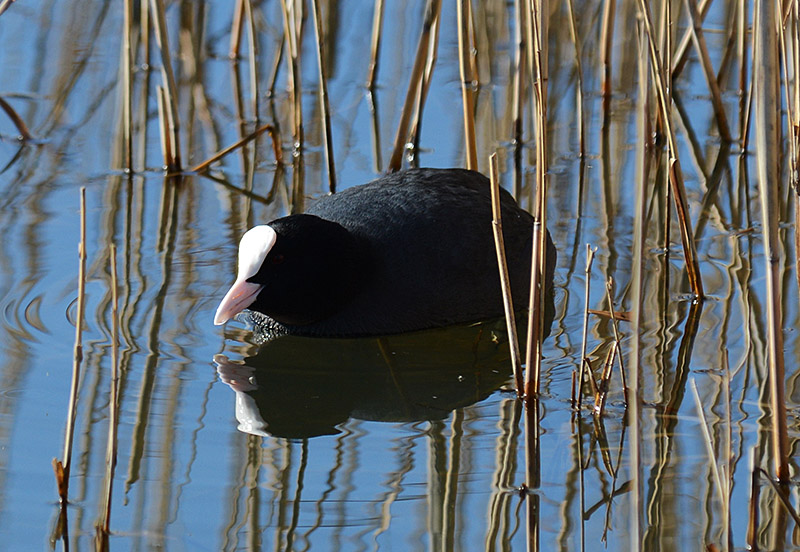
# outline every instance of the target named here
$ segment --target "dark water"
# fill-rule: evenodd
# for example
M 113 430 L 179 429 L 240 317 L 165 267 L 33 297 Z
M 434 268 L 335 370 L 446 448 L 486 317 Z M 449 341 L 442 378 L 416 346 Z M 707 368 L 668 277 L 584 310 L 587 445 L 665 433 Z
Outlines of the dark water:
M 524 480 L 523 412 L 513 393 L 503 322 L 361 340 L 282 339 L 259 347 L 244 324 L 211 325 L 217 303 L 234 277 L 237 239 L 247 227 L 296 210 L 328 189 L 319 121 L 314 33 L 309 17 L 303 43 L 303 103 L 307 144 L 302 164 L 277 171 L 267 135 L 217 164 L 208 176 L 162 177 L 154 85 L 160 81 L 158 55 L 135 73 L 135 175 L 123 175 L 120 74 L 122 3 L 18 1 L 0 16 L 0 94 L 25 121 L 37 141 L 21 145 L 7 116 L 0 115 L 0 535 L 8 550 L 90 549 L 103 495 L 111 361 L 109 244 L 117 244 L 121 325 L 121 377 L 118 457 L 111 511 L 112 550 L 522 550 L 526 548 L 525 510 L 517 489 Z M 587 153 L 583 170 L 578 155 L 574 50 L 561 6 L 554 10 L 551 31 L 551 181 L 548 225 L 559 249 L 553 326 L 544 351 L 541 415 L 540 549 L 546 550 L 629 550 L 631 511 L 640 512 L 646 550 L 702 549 L 708 542 L 723 545 L 723 514 L 692 390 L 696 384 L 719 463 L 730 431 L 733 463 L 732 529 L 735 546 L 744 550 L 752 446 L 760 445 L 758 464 L 771 469 L 767 455 L 765 277 L 753 157 L 720 148 L 702 72 L 693 56 L 675 87 L 687 115 L 677 131 L 707 302 L 691 304 L 676 225 L 664 254 L 662 187 L 649 209 L 644 282 L 640 435 L 627 433 L 621 387 L 615 371 L 605 415 L 596 423 L 588 411 L 575 420 L 570 405 L 572 371 L 579 366 L 583 325 L 585 243 L 598 247 L 589 306 L 606 311 L 603 280 L 614 277 L 617 310 L 630 311 L 637 159 L 635 3 L 618 6 L 611 116 L 604 129 L 598 64 L 600 3 L 578 5 L 583 49 Z M 423 2 L 387 3 L 373 122 L 365 88 L 373 3 L 350 1 L 326 3 L 325 20 L 332 47 L 328 61 L 337 174 L 342 188 L 370 180 L 386 168 L 423 16 Z M 256 128 L 247 64 L 227 59 L 232 2 L 172 2 L 168 8 L 186 165 L 202 160 Z M 475 18 L 481 88 L 476 103 L 480 168 L 488 173 L 487 154 L 499 149 L 504 184 L 512 188 L 511 72 L 513 65 L 513 5 L 480 2 Z M 439 167 L 464 165 L 454 4 L 444 4 L 438 58 L 423 121 L 420 164 Z M 58 498 L 50 461 L 62 455 L 73 348 L 77 288 L 79 187 L 86 186 L 88 275 L 83 368 L 77 416 L 66 542 L 57 539 Z M 259 123 L 280 121 L 287 161 L 291 142 L 285 65 L 279 74 L 275 97 L 267 98 L 268 80 L 283 29 L 279 2 L 262 2 L 256 6 Z M 797 442 L 800 399 L 793 361 L 800 353 L 791 217 L 782 225 L 784 326 L 790 441 Z M 607 317 L 590 316 L 587 353 L 598 371 L 614 336 Z M 715 67 L 721 63 L 730 6 L 713 6 L 705 24 Z M 790 530 L 777 531 L 771 490 L 762 495 L 761 547 L 786 537 L 785 549 L 795 549 Z M 629 450 L 633 438 L 641 445 L 642 503 L 631 504 Z M 528 140 L 520 201 L 529 206 L 535 156 Z M 735 66 L 723 92 L 731 122 L 739 119 Z M 630 360 L 631 327 L 623 321 L 623 353 Z M 146 75 L 150 76 L 149 100 L 142 104 Z M 722 350 L 729 352 L 730 372 L 724 370 Z

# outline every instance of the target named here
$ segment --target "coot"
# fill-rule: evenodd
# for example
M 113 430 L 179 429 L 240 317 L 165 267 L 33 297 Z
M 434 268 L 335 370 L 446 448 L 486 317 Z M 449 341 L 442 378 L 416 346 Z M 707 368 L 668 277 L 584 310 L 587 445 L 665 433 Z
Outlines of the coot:
M 411 169 L 387 175 L 365 184 L 319 199 L 307 213 L 287 216 L 249 230 L 240 241 L 238 277 L 219 306 L 213 323 L 222 324 L 245 308 L 266 315 L 260 317 L 272 333 L 317 336 L 357 336 L 391 334 L 503 316 L 503 309 L 491 220 L 490 182 L 478 172 L 459 169 Z M 518 206 L 510 194 L 501 189 L 502 221 L 513 296 L 517 309 L 526 307 L 528 300 L 533 218 Z M 551 288 L 556 256 L 555 249 L 548 232 L 546 287 Z

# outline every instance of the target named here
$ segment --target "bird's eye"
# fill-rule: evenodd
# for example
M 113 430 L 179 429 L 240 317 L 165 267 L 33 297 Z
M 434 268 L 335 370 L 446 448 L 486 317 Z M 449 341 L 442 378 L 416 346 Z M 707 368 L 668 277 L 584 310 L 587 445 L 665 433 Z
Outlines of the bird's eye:
M 282 263 L 285 259 L 284 255 L 282 254 L 276 254 L 271 257 L 271 262 L 273 265 L 277 265 Z

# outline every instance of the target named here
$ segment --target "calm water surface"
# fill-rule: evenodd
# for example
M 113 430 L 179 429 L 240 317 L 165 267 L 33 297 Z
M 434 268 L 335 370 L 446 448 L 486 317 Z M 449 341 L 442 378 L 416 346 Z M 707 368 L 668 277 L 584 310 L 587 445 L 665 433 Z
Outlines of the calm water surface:
M 136 173 L 128 178 L 122 170 L 120 59 L 122 4 L 91 0 L 63 1 L 16 1 L 0 18 L 0 93 L 26 122 L 37 142 L 21 145 L 9 119 L 0 112 L 0 534 L 7 550 L 90 549 L 101 507 L 109 410 L 111 319 L 109 244 L 118 246 L 122 366 L 118 456 L 111 510 L 112 550 L 522 550 L 526 548 L 525 510 L 517 488 L 525 480 L 522 411 L 511 390 L 507 340 L 502 321 L 386 338 L 335 341 L 287 338 L 259 347 L 245 324 L 211 325 L 216 305 L 234 277 L 237 239 L 247 227 L 296 210 L 327 191 L 318 107 L 315 44 L 310 18 L 304 35 L 303 100 L 307 142 L 303 164 L 277 171 L 267 135 L 217 164 L 208 176 L 162 177 L 154 87 L 161 79 L 155 49 L 149 72 L 138 56 L 134 98 Z M 574 51 L 562 12 L 552 17 L 550 146 L 553 154 L 548 226 L 559 249 L 553 328 L 545 346 L 541 431 L 540 544 L 548 550 L 628 550 L 631 509 L 641 512 L 647 550 L 701 549 L 708 543 L 723 544 L 722 512 L 691 388 L 696 383 L 719 459 L 730 427 L 733 459 L 732 527 L 735 546 L 745 549 L 750 448 L 767 445 L 764 265 L 753 160 L 720 149 L 701 69 L 693 57 L 676 87 L 691 126 L 678 129 L 707 302 L 690 304 L 677 231 L 673 224 L 670 257 L 663 248 L 663 200 L 651 203 L 646 243 L 641 435 L 626 434 L 624 401 L 616 373 L 603 422 L 595 424 L 588 410 L 577 420 L 570 407 L 571 374 L 579 365 L 583 319 L 585 243 L 598 247 L 590 306 L 607 310 L 602 281 L 613 276 L 617 310 L 630 310 L 637 133 L 635 3 L 618 8 L 612 113 L 604 135 L 598 64 L 600 4 L 588 1 L 580 6 L 588 153 L 583 170 L 578 160 Z M 423 2 L 386 3 L 374 123 L 365 88 L 373 3 L 352 1 L 325 3 L 325 21 L 333 46 L 328 59 L 336 165 L 341 189 L 380 175 L 389 157 L 424 12 Z M 167 13 L 177 78 L 185 164 L 197 163 L 256 128 L 247 61 L 228 60 L 232 2 L 169 2 Z M 510 102 L 513 49 L 513 5 L 481 2 L 476 17 L 481 86 L 476 109 L 481 170 L 489 153 L 499 149 L 505 185 L 513 185 Z M 443 7 L 439 54 L 423 121 L 420 163 L 428 167 L 464 165 L 454 4 Z M 78 406 L 66 537 L 56 534 L 59 506 L 50 460 L 62 456 L 74 338 L 80 186 L 86 186 L 88 271 L 83 371 Z M 292 161 L 285 65 L 278 74 L 275 97 L 268 98 L 269 77 L 283 29 L 279 2 L 257 3 L 259 124 L 280 122 L 286 159 Z M 791 446 L 799 437 L 800 396 L 792 360 L 800 357 L 795 274 L 786 262 L 784 323 Z M 608 319 L 592 315 L 587 352 L 598 371 L 614 336 Z M 721 63 L 729 6 L 713 6 L 706 23 L 715 66 Z M 631 504 L 629 450 L 632 438 L 640 442 L 643 502 Z M 772 498 L 762 498 L 762 547 L 773 543 Z M 732 121 L 738 118 L 738 97 L 732 83 L 723 95 Z M 528 206 L 534 166 L 527 162 L 520 201 Z M 784 224 L 785 255 L 794 259 L 791 225 Z M 630 325 L 622 322 L 623 350 L 630 359 Z M 729 380 L 732 406 L 728 425 L 725 388 Z M 724 371 L 722 349 L 729 353 L 730 373 Z M 785 549 L 797 548 L 787 530 Z M 772 468 L 762 451 L 757 462 Z

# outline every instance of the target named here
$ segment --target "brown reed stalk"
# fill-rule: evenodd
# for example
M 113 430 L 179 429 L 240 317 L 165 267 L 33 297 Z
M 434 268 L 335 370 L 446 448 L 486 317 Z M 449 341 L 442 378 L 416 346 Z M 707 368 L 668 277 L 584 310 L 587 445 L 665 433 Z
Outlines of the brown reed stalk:
M 542 34 L 544 29 L 542 13 L 550 13 L 542 7 L 546 5 L 546 0 L 527 0 L 530 17 L 526 17 L 526 42 L 528 46 L 528 56 L 533 82 L 532 92 L 535 111 L 536 167 L 536 178 L 533 214 L 534 220 L 533 237 L 526 358 L 526 397 L 530 397 L 539 393 L 543 334 L 543 319 L 544 313 L 542 308 L 544 289 L 542 279 L 546 271 L 546 212 L 548 160 L 547 151 L 547 67 L 544 61 L 547 57 L 547 36 Z
M 400 170 L 408 134 L 408 128 L 412 113 L 414 104 L 417 98 L 429 48 L 432 28 L 439 15 L 441 6 L 441 0 L 428 0 L 421 34 L 418 45 L 401 116 L 395 137 L 393 151 L 387 170 L 392 173 Z
M 409 135 L 409 140 L 411 147 L 409 152 L 410 162 L 411 166 L 418 166 L 419 158 L 419 145 L 421 138 L 422 122 L 422 118 L 434 70 L 437 62 L 440 19 L 440 14 L 436 14 L 431 28 L 431 32 L 428 41 L 427 58 L 426 56 L 425 67 L 417 94 L 417 100 L 414 110 L 413 123 Z
M 1 96 L 0 98 L 0 106 L 6 113 L 17 129 L 22 140 L 34 140 L 23 120 L 16 112 L 11 105 L 6 102 Z
M 474 115 L 474 81 L 476 77 L 473 73 L 469 58 L 471 46 L 469 42 L 469 20 L 468 15 L 470 8 L 470 0 L 458 0 L 457 5 L 459 64 L 459 69 L 461 78 L 462 104 L 466 159 L 466 167 L 471 170 L 478 170 Z
M 755 43 L 753 79 L 755 83 L 756 157 L 758 174 L 767 276 L 767 307 L 770 402 L 772 413 L 772 450 L 776 476 L 783 485 L 789 482 L 788 455 L 789 451 L 786 418 L 782 323 L 781 270 L 780 262 L 781 246 L 778 230 L 780 215 L 780 156 L 781 146 L 779 138 L 779 84 L 777 34 L 775 5 L 765 0 L 759 0 L 756 5 L 757 16 L 754 34 Z
M 165 94 L 163 86 L 156 86 L 156 93 L 158 112 L 160 141 L 165 168 L 169 171 L 169 167 L 174 164 L 174 159 L 172 156 L 173 149 L 171 143 L 171 136 L 168 130 L 169 126 Z
M 651 71 L 669 148 L 669 176 L 677 212 L 681 237 L 690 285 L 695 296 L 701 301 L 704 297 L 702 282 L 692 230 L 683 178 L 677 153 L 677 143 L 671 121 L 671 113 L 664 73 L 655 40 L 649 4 L 646 0 L 639 0 L 639 6 L 646 32 L 651 64 Z
M 260 136 L 263 132 L 268 131 L 272 139 L 273 151 L 276 157 L 276 161 L 279 165 L 283 163 L 282 154 L 279 141 L 276 130 L 272 125 L 267 124 L 258 128 L 252 133 L 220 151 L 215 154 L 201 163 L 191 168 L 190 172 L 200 173 L 208 169 L 210 165 L 249 142 Z
M 370 62 L 368 68 L 368 74 L 366 84 L 369 91 L 374 91 L 375 84 L 377 77 L 378 68 L 382 26 L 383 16 L 383 0 L 375 0 L 374 5 L 372 35 L 371 33 Z
M 244 0 L 236 0 L 231 26 L 229 56 L 232 59 L 237 59 L 239 56 L 241 44 L 241 37 L 243 25 L 244 11 Z
M 132 32 L 133 9 L 132 0 L 124 0 L 123 35 L 123 128 L 124 156 L 124 169 L 130 173 L 133 171 L 133 144 L 132 87 L 133 79 L 132 72 L 133 68 L 132 51 Z
M 603 70 L 602 90 L 603 100 L 603 111 L 606 115 L 609 111 L 612 88 L 611 84 L 612 76 L 612 59 L 616 0 L 605 0 L 603 6 L 602 25 L 602 29 L 600 42 L 601 46 L 601 55 Z
M 696 0 L 683 0 L 691 21 L 692 39 L 699 56 L 711 95 L 711 100 L 715 115 L 720 136 L 725 142 L 731 142 L 732 140 L 722 99 L 719 84 L 711 62 L 701 25 L 698 5 Z
M 599 381 L 597 385 L 597 392 L 595 395 L 595 402 L 593 411 L 595 418 L 601 418 L 603 413 L 609 388 L 609 384 L 611 377 L 613 366 L 617 356 L 618 347 L 616 342 L 613 342 L 607 353 Z
M 177 100 L 177 87 L 172 66 L 166 23 L 165 9 L 163 0 L 150 0 L 152 16 L 156 39 L 161 56 L 162 66 L 162 81 L 164 101 L 163 109 L 167 126 L 169 139 L 164 142 L 169 148 L 169 155 L 165 156 L 165 163 L 167 172 L 180 172 L 181 168 L 180 141 L 180 125 Z
M 53 458 L 53 464 L 61 504 L 67 504 L 72 447 L 74 432 L 74 426 L 77 410 L 77 403 L 81 366 L 83 357 L 82 336 L 85 308 L 86 256 L 86 212 L 85 187 L 80 188 L 80 240 L 78 248 L 79 265 L 78 282 L 78 292 L 76 316 L 76 328 L 72 374 L 63 457 L 63 462 Z
M 287 48 L 287 61 L 289 68 L 287 79 L 292 108 L 292 116 L 294 147 L 295 151 L 301 151 L 304 143 L 303 117 L 302 110 L 300 58 L 299 38 L 301 33 L 302 18 L 298 18 L 294 8 L 299 4 L 293 1 L 290 6 L 287 0 L 281 0 L 285 40 Z M 299 8 L 302 9 L 302 3 Z
M 110 530 L 111 501 L 112 495 L 114 474 L 117 460 L 117 437 L 119 414 L 119 332 L 118 291 L 116 257 L 117 250 L 115 244 L 110 244 L 110 260 L 112 303 L 112 365 L 111 384 L 109 400 L 109 424 L 106 455 L 106 485 L 100 522 L 97 527 L 97 542 L 102 544 L 101 550 L 108 550 L 108 538 Z
M 327 164 L 329 181 L 329 193 L 335 193 L 337 187 L 332 134 L 330 120 L 330 110 L 327 86 L 324 50 L 324 32 L 322 26 L 319 0 L 312 0 L 316 35 L 320 88 L 320 100 L 322 115 L 323 134 L 325 154 Z
M 518 398 L 522 399 L 524 390 L 524 382 L 523 378 L 519 344 L 516 326 L 515 314 L 510 286 L 510 280 L 507 265 L 502 226 L 502 217 L 500 199 L 500 190 L 497 154 L 493 153 L 489 158 L 492 210 L 493 215 L 492 226 L 499 271 L 506 322 L 508 332 L 512 366 Z
M 515 198 L 519 199 L 522 187 L 522 180 L 523 176 L 522 165 L 523 124 L 524 106 L 524 93 L 526 73 L 526 53 L 527 47 L 525 37 L 527 10 L 522 9 L 523 0 L 514 0 L 514 35 L 515 39 L 513 81 L 512 117 L 514 152 L 514 184 L 513 191 Z
M 593 250 L 588 243 L 586 246 L 586 261 L 584 274 L 585 278 L 585 296 L 581 353 L 581 366 L 578 383 L 577 408 L 580 411 L 582 407 L 583 387 L 584 381 L 584 371 L 588 370 L 587 376 L 592 383 L 594 382 L 589 361 L 586 355 L 590 298 L 591 269 L 597 248 Z
M 624 360 L 621 348 L 621 338 L 618 326 L 618 318 L 614 308 L 613 297 L 613 278 L 609 277 L 606 283 L 606 293 L 608 302 L 615 342 L 615 346 L 619 361 L 620 377 L 623 390 L 623 395 L 626 407 L 628 404 L 628 389 L 624 365 Z

